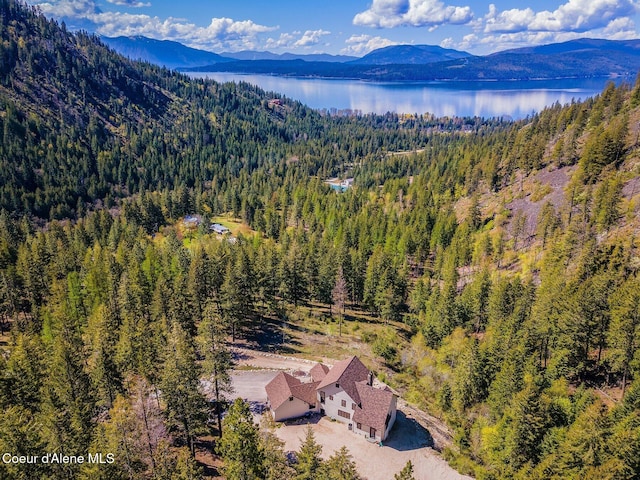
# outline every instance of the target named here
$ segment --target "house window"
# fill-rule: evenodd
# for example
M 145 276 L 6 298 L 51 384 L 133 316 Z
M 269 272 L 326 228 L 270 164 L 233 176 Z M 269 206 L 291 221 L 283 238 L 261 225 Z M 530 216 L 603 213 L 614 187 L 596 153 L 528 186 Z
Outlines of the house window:
M 344 411 L 340 410 L 338 410 L 338 415 L 346 419 L 350 419 L 350 414 Z
M 289 397 L 289 401 L 293 401 L 293 398 L 295 397 L 291 396 Z
M 352 403 L 352 410 L 355 410 L 356 408 L 356 404 L 354 403 Z
M 330 401 L 333 401 L 334 397 L 333 399 L 333 395 L 330 395 L 329 398 Z
M 320 401 L 321 403 L 325 403 L 325 393 L 324 391 L 320 391 Z
M 346 400 L 342 399 L 344 400 L 341 400 L 341 405 L 342 407 L 346 407 Z
M 362 424 L 359 422 L 358 421 L 356 425 L 358 430 L 362 430 Z
M 339 388 L 339 383 L 337 383 L 335 384 L 336 388 Z
M 310 411 L 311 409 L 315 409 L 316 405 L 315 403 L 313 404 L 308 404 L 309 406 Z
M 376 434 L 376 429 L 372 427 L 370 427 L 370 438 L 375 438 Z

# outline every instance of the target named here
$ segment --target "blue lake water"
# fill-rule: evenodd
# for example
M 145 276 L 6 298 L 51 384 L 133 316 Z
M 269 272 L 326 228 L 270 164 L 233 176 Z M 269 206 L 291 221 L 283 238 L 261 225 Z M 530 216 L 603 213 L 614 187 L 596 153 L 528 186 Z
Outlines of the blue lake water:
M 431 113 L 437 116 L 469 116 L 522 118 L 555 103 L 566 104 L 574 100 L 583 99 L 599 94 L 610 80 L 606 79 L 579 79 L 543 81 L 509 82 L 404 82 L 382 83 L 351 80 L 313 79 L 247 74 L 212 72 L 195 72 L 188 75 L 199 78 L 207 77 L 220 82 L 243 81 L 256 85 L 267 91 L 277 92 L 316 109 L 356 110 L 365 113 L 383 114 L 387 112 L 408 113 Z

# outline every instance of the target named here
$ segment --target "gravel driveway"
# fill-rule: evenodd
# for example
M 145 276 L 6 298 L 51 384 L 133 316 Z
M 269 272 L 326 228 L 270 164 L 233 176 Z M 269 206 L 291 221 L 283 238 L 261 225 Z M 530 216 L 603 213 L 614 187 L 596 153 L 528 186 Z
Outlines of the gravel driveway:
M 450 467 L 440 455 L 429 446 L 431 436 L 416 422 L 402 413 L 398 412 L 397 420 L 389 437 L 382 447 L 368 441 L 362 436 L 348 430 L 346 425 L 323 417 L 316 423 L 311 423 L 317 443 L 323 446 L 322 456 L 326 459 L 338 450 L 344 445 L 348 448 L 357 466 L 359 472 L 366 480 L 389 480 L 404 467 L 409 459 L 413 463 L 415 480 L 471 480 L 471 478 L 460 474 Z M 276 430 L 277 436 L 285 442 L 285 450 L 297 451 L 305 435 L 306 424 L 303 420 L 282 426 Z

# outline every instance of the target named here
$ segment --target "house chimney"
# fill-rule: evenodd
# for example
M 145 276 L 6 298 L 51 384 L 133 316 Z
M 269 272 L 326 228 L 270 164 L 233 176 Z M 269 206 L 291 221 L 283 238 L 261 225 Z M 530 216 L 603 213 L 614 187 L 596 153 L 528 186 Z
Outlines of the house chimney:
M 373 373 L 371 370 L 368 375 L 368 385 L 371 386 L 373 385 Z

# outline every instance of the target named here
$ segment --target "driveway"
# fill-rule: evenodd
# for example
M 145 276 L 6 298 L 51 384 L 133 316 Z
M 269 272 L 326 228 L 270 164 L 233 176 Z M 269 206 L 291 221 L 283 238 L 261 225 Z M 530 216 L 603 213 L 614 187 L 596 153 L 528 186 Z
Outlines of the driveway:
M 241 398 L 248 402 L 254 415 L 260 415 L 266 407 L 267 401 L 267 397 L 265 389 L 266 384 L 270 382 L 279 372 L 275 371 L 260 370 L 258 371 L 234 371 L 231 376 L 232 383 L 234 390 L 233 394 L 229 395 L 230 399 Z
M 382 447 L 368 441 L 362 436 L 348 430 L 345 424 L 323 417 L 318 420 L 312 420 L 310 424 L 313 430 L 317 443 L 323 447 L 322 455 L 325 459 L 329 457 L 343 446 L 347 447 L 363 478 L 369 480 L 389 480 L 404 467 L 409 459 L 414 467 L 414 476 L 416 480 L 471 480 L 471 478 L 458 473 L 435 451 L 430 447 L 431 437 L 416 421 L 399 411 L 396 422 L 389 437 Z M 285 451 L 298 451 L 305 436 L 306 422 L 296 421 L 276 429 L 276 435 L 285 442 Z

